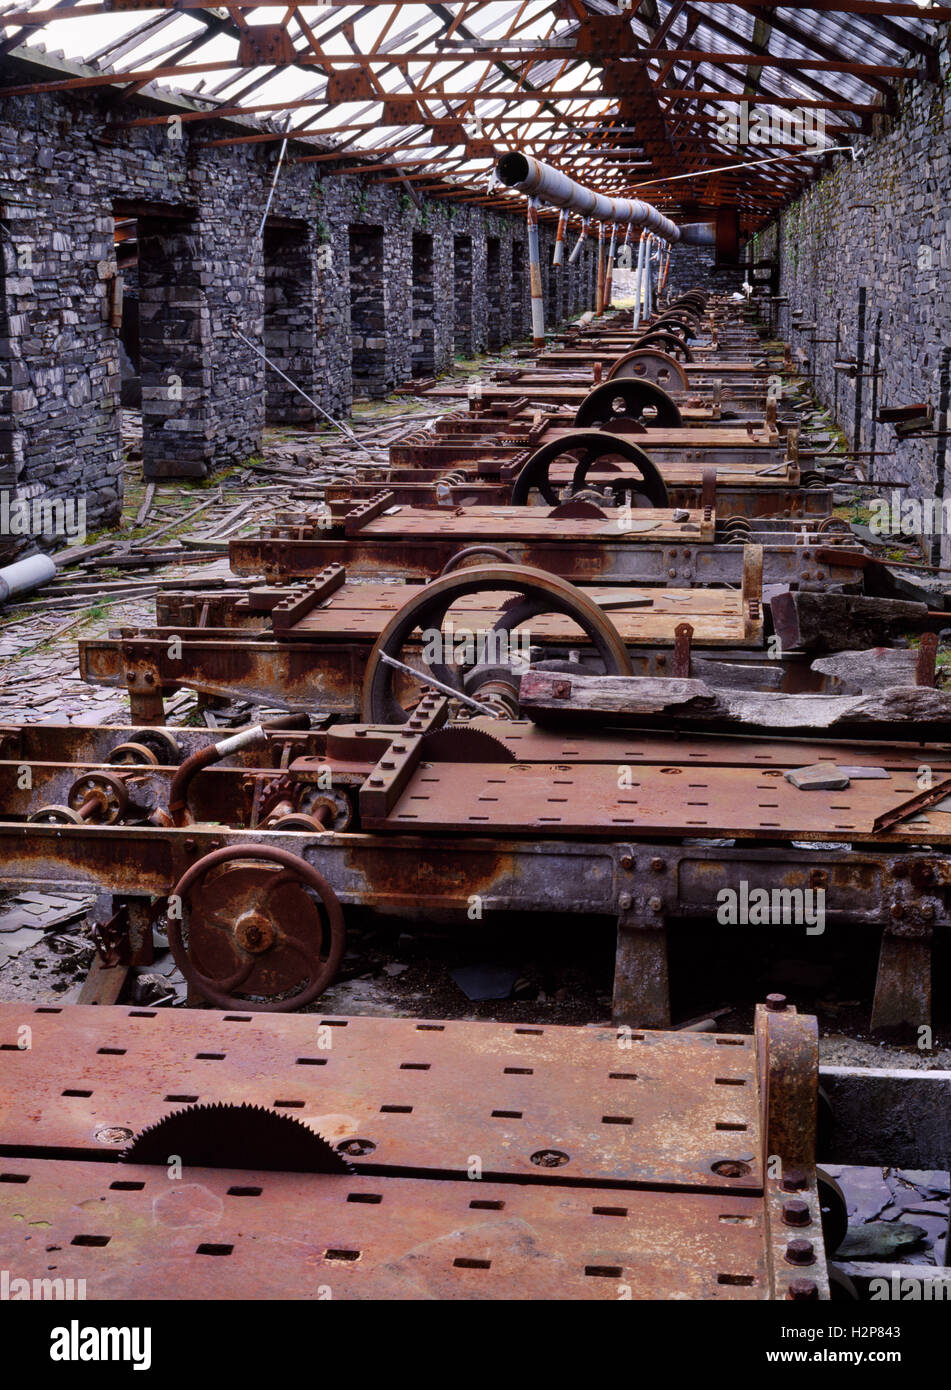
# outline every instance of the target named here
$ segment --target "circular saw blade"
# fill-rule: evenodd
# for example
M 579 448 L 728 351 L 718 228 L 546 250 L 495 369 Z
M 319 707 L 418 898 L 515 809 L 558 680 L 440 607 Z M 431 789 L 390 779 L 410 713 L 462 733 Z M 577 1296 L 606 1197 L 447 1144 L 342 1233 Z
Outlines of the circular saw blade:
M 251 1171 L 303 1172 L 345 1175 L 354 1171 L 351 1165 L 318 1133 L 296 1118 L 259 1106 L 218 1103 L 192 1106 L 172 1113 L 138 1133 L 120 1155 L 121 1162 L 141 1164 L 166 1164 L 173 1154 L 189 1167 L 245 1169 Z
M 423 734 L 421 742 L 421 760 L 426 762 L 499 763 L 517 761 L 515 754 L 503 740 L 485 730 L 462 725 L 451 725 Z

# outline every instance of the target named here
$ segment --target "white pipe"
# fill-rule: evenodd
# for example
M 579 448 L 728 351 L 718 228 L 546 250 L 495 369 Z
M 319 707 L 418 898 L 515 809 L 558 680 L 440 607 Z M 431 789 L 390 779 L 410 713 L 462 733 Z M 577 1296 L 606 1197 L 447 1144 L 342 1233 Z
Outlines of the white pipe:
M 533 345 L 537 347 L 544 347 L 546 343 L 544 302 L 541 273 L 537 215 L 537 202 L 529 197 L 527 212 L 527 237 L 528 241 Z
M 17 594 L 27 592 L 52 579 L 56 573 L 56 565 L 48 555 L 38 554 L 26 558 L 0 569 L 0 603 Z
M 555 169 L 519 152 L 512 151 L 502 156 L 497 163 L 497 174 L 502 183 L 552 206 L 576 211 L 587 217 L 593 217 L 601 223 L 611 222 L 644 226 L 669 241 L 680 240 L 680 229 L 650 204 L 638 200 L 612 199 L 588 189 Z
M 555 266 L 562 266 L 564 263 L 564 245 L 568 213 L 563 208 L 560 213 L 556 233 L 556 238 L 552 264 Z
M 583 244 L 588 237 L 589 219 L 583 219 L 582 226 L 578 239 L 568 258 L 568 264 L 574 264 L 578 260 Z
M 639 327 L 642 315 L 642 299 L 646 237 L 643 233 L 639 240 L 637 268 L 635 282 L 635 302 L 633 322 L 634 330 Z

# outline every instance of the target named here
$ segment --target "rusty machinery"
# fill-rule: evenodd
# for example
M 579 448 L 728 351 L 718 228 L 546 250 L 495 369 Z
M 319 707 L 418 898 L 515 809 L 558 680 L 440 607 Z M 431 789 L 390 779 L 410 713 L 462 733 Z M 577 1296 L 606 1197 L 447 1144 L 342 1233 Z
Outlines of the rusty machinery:
M 0 1004 L 0 1262 L 17 1278 L 48 1278 L 52 1247 L 58 1278 L 84 1281 L 86 1299 L 611 1299 L 826 1300 L 831 1296 L 826 1254 L 840 1236 L 845 1209 L 836 1188 L 816 1166 L 818 1066 L 816 1021 L 775 996 L 757 1010 L 753 1034 L 704 1034 L 336 1016 L 261 1017 L 254 1014 Z M 184 1181 L 167 1182 L 167 1158 L 180 1155 Z
M 610 734 L 577 733 L 479 716 L 464 725 L 447 725 L 448 701 L 428 695 L 403 723 L 337 725 L 323 730 L 255 728 L 216 742 L 207 731 L 164 731 L 166 749 L 177 746 L 176 765 L 159 763 L 130 730 L 26 728 L 2 731 L 0 840 L 5 880 L 36 888 L 82 886 L 114 901 L 105 941 L 112 962 L 149 963 L 154 925 L 162 928 L 194 993 L 225 1008 L 295 1009 L 328 985 L 342 953 L 346 911 L 357 904 L 390 915 L 460 924 L 476 899 L 486 914 L 565 913 L 617 927 L 613 1017 L 634 1027 L 669 1025 L 667 929 L 676 922 L 714 919 L 722 891 L 823 892 L 827 927 L 859 923 L 882 933 L 872 1026 L 920 1025 L 930 1017 L 932 934 L 949 923 L 951 755 L 946 745 L 906 744 L 857 732 L 845 737 L 752 738 L 644 728 Z M 819 761 L 850 769 L 847 789 L 800 791 L 783 774 Z M 106 798 L 80 820 L 43 814 L 46 808 L 88 804 L 100 788 L 123 788 L 121 812 Z M 917 784 L 922 760 L 933 769 L 933 786 L 924 793 Z M 23 762 L 31 765 L 32 789 L 20 789 Z
M 584 458 L 577 467 L 582 495 L 553 506 L 461 506 L 446 510 L 400 505 L 388 487 L 359 503 L 342 502 L 286 515 L 257 535 L 230 540 L 229 553 L 233 572 L 243 576 L 265 575 L 270 582 L 314 577 L 332 563 L 343 564 L 354 577 L 432 578 L 441 572 L 466 548 L 487 544 L 502 548 L 511 563 L 535 567 L 576 582 L 604 581 L 679 586 L 694 584 L 735 585 L 741 581 L 744 558 L 739 548 L 749 541 L 763 548 L 764 581 L 768 584 L 816 581 L 832 584 L 855 583 L 869 559 L 836 524 L 817 529 L 764 528 L 740 518 L 716 531 L 712 495 L 705 494 L 698 509 L 644 508 L 615 504 L 633 493 L 631 483 L 605 477 L 611 495 L 596 502 L 583 493 L 589 476 Z M 519 478 L 522 500 L 535 492 L 556 501 L 551 478 L 553 458 L 546 449 Z
M 632 671 L 632 652 L 645 664 L 686 677 L 694 660 L 720 653 L 762 658 L 764 680 L 771 684 L 779 666 L 763 653 L 762 549 L 746 546 L 738 589 L 571 585 L 547 572 L 504 563 L 455 568 L 427 585 L 346 583 L 346 570 L 333 564 L 295 587 L 253 586 L 242 597 L 233 592 L 201 598 L 201 622 L 194 627 L 196 595 L 162 601 L 163 625 L 80 642 L 80 670 L 88 681 L 127 688 L 135 721 L 163 722 L 165 694 L 187 687 L 207 695 L 249 697 L 265 703 L 350 716 L 360 711 L 374 721 L 387 716 L 367 695 L 381 661 L 402 664 L 401 686 L 413 692 L 412 673 L 423 667 L 423 681 L 473 701 L 491 691 L 511 713 L 517 713 L 520 676 L 531 667 L 581 669 L 620 675 Z M 455 673 L 426 657 L 427 633 L 449 642 L 458 633 Z M 500 548 L 474 545 L 461 557 L 483 560 Z M 470 653 L 461 635 L 473 634 Z

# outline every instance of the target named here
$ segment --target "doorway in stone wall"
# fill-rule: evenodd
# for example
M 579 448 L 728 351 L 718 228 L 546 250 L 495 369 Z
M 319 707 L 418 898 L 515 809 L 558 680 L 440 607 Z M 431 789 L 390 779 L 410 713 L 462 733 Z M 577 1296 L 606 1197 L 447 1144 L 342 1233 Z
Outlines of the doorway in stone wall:
M 527 326 L 526 302 L 527 296 L 526 263 L 525 244 L 520 241 L 513 240 L 511 254 L 511 280 L 510 293 L 512 338 L 519 338 L 525 334 Z
M 392 386 L 387 370 L 383 227 L 378 226 L 351 225 L 349 233 L 350 273 L 350 303 L 353 391 L 355 398 L 384 396 Z
M 314 393 L 315 353 L 313 260 L 310 229 L 304 220 L 268 217 L 263 236 L 264 299 L 264 351 L 276 368 L 310 395 Z M 310 424 L 315 420 L 316 411 L 294 387 L 274 370 L 267 366 L 265 376 L 265 421 L 269 424 Z
M 134 411 L 133 401 L 139 399 L 141 415 L 141 454 L 145 478 L 205 477 L 215 453 L 215 433 L 210 424 L 209 322 L 201 271 L 195 209 L 187 207 L 116 199 L 113 206 L 121 314 L 112 300 L 113 322 L 128 364 L 120 389 L 125 411 Z M 134 436 L 130 456 L 135 457 Z
M 472 241 L 470 235 L 460 234 L 453 237 L 454 257 L 454 351 L 457 356 L 471 357 L 473 350 L 472 293 L 473 260 Z
M 133 215 L 124 215 L 114 208 L 114 250 L 116 266 L 115 280 L 107 288 L 110 323 L 116 334 L 120 384 L 121 437 L 124 457 L 132 463 L 142 458 L 142 405 L 139 307 L 139 219 Z
M 412 255 L 412 345 L 411 371 L 414 377 L 433 375 L 436 367 L 435 352 L 435 308 L 433 250 L 433 237 L 429 234 L 417 232 L 413 234 Z
M 486 271 L 487 317 L 487 345 L 490 350 L 498 350 L 504 343 L 502 313 L 501 254 L 500 238 L 488 237 L 486 243 Z

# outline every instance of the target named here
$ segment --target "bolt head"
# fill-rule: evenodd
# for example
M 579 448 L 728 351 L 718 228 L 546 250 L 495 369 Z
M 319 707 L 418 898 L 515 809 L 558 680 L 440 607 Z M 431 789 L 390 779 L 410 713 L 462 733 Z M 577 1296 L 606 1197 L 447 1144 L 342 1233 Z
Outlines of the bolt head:
M 789 1242 L 786 1248 L 785 1257 L 788 1263 L 795 1265 L 809 1265 L 815 1263 L 815 1249 L 811 1241 L 803 1239 L 796 1239 Z
M 812 1280 L 799 1278 L 790 1281 L 786 1296 L 789 1301 L 817 1300 L 819 1296 L 818 1285 Z
M 660 873 L 665 871 L 665 863 L 663 859 L 659 857 L 654 857 L 651 861 L 650 867 L 653 872 Z
M 786 1225 L 803 1227 L 811 1224 L 811 1215 L 809 1204 L 801 1199 L 786 1201 L 783 1205 L 783 1220 Z
M 661 911 L 663 905 L 661 897 L 653 896 L 649 899 L 648 906 L 650 907 L 651 911 L 656 913 Z
M 776 1012 L 784 1011 L 787 1006 L 787 1000 L 785 995 L 777 993 L 767 995 L 765 1003 L 767 1011 Z
M 630 894 L 622 894 L 619 898 L 619 906 L 621 910 L 627 910 L 631 908 L 633 900 Z
M 634 858 L 630 855 L 623 855 L 620 860 L 620 867 L 626 871 L 632 871 L 634 867 Z
M 782 1190 L 786 1192 L 794 1192 L 801 1191 L 807 1187 L 807 1179 L 806 1175 L 802 1170 L 796 1169 L 786 1169 L 783 1174 L 781 1184 Z

